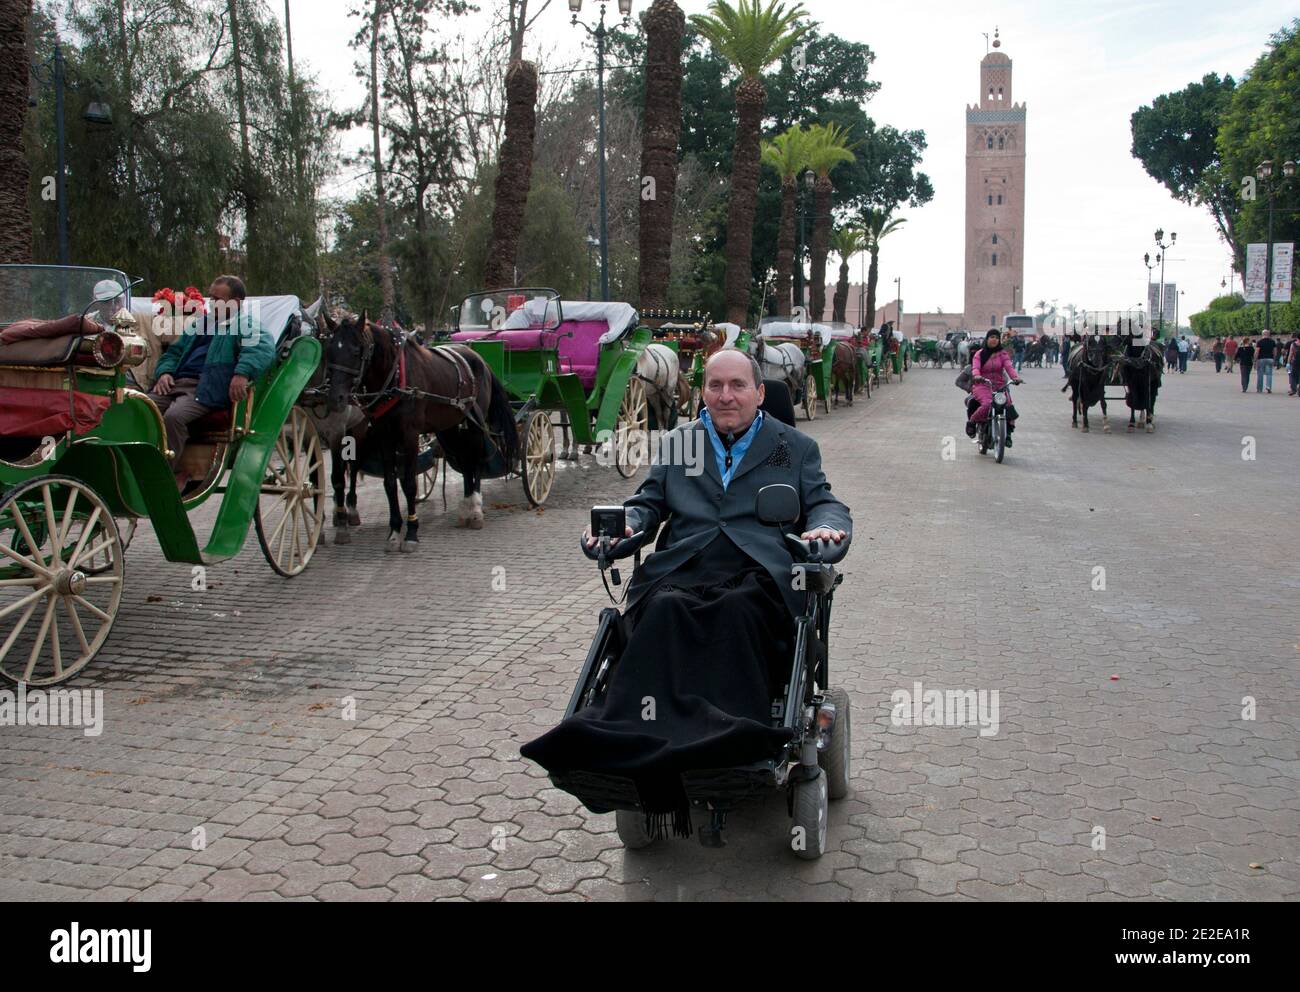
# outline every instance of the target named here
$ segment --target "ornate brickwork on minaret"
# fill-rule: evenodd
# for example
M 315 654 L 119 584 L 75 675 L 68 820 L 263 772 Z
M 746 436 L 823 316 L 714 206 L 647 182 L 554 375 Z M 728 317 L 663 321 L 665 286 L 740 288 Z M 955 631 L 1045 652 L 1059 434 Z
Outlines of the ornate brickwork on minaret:
M 1026 153 L 1025 145 L 1026 107 L 1012 102 L 1012 60 L 1002 52 L 1000 36 L 993 43 L 994 50 L 981 61 L 979 104 L 967 107 L 967 189 L 965 279 L 965 319 L 968 327 L 977 331 L 998 325 L 1006 314 L 1024 310 L 1024 240 Z

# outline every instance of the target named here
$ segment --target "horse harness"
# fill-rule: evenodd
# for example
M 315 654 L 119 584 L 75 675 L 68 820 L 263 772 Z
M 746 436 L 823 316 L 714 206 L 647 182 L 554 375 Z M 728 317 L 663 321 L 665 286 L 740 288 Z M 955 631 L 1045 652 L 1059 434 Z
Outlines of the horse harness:
M 387 329 L 397 352 L 397 358 L 383 386 L 377 393 L 354 393 L 354 397 L 362 404 L 363 412 L 372 424 L 386 416 L 404 399 L 422 399 L 457 409 L 478 426 L 486 430 L 486 424 L 478 403 L 476 381 L 468 362 L 460 353 L 448 348 L 436 348 L 427 349 L 432 356 L 440 357 L 450 363 L 457 376 L 456 396 L 447 396 L 409 387 L 407 375 L 407 347 L 415 342 L 405 331 Z M 355 368 L 331 362 L 327 367 L 329 371 L 351 375 L 358 385 L 363 382 L 374 354 L 375 346 L 373 335 L 368 330 L 360 366 Z

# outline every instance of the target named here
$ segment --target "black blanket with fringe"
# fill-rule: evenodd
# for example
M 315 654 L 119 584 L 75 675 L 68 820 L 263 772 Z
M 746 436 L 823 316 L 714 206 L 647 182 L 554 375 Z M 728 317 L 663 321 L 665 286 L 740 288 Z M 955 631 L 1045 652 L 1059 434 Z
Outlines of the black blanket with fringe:
M 770 574 L 722 535 L 705 552 L 643 598 L 624 618 L 627 645 L 603 699 L 520 750 L 522 755 L 554 773 L 585 772 L 629 778 L 635 782 L 653 834 L 663 835 L 671 822 L 674 834 L 691 835 L 690 806 L 680 780 L 683 771 L 728 769 L 776 757 L 790 738 L 789 732 L 772 727 L 771 708 L 775 687 L 783 686 L 790 666 L 794 624 Z

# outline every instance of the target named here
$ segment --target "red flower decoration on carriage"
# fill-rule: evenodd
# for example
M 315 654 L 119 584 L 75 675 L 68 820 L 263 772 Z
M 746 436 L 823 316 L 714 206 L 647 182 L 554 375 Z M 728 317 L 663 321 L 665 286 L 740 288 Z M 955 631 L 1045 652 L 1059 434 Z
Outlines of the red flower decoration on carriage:
M 157 312 L 158 316 L 169 316 L 187 318 L 206 314 L 207 310 L 204 294 L 196 287 L 188 286 L 181 292 L 165 287 L 154 294 L 152 302 L 159 305 Z

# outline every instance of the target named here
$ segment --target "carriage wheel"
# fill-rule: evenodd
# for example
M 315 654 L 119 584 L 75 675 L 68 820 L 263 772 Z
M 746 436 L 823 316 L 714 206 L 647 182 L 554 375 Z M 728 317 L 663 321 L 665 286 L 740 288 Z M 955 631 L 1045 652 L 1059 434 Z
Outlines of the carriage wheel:
M 285 578 L 295 577 L 304 571 L 313 556 L 325 525 L 326 497 L 324 456 L 316 428 L 305 412 L 295 406 L 283 427 L 268 465 L 255 516 L 256 533 L 264 555 L 274 571 Z
M 29 481 L 6 494 L 0 502 L 0 678 L 35 687 L 61 684 L 85 668 L 106 642 L 116 618 L 124 584 L 124 558 L 117 526 L 105 502 L 88 486 L 68 477 L 48 476 Z M 85 566 L 96 558 L 105 565 L 101 574 L 91 575 Z
M 554 486 L 557 470 L 555 427 L 548 411 L 535 411 L 529 416 L 524 433 L 525 442 L 521 470 L 525 493 L 532 507 L 542 507 Z
M 117 522 L 121 550 L 125 552 L 129 547 L 137 531 L 139 521 L 135 518 L 123 518 Z M 94 575 L 106 574 L 112 570 L 112 561 L 107 552 L 101 552 L 93 558 L 88 560 L 83 569 L 87 574 Z
M 625 479 L 631 479 L 646 461 L 648 442 L 648 405 L 643 382 L 635 378 L 630 380 L 620 410 L 614 440 L 617 471 Z
M 818 390 L 815 378 L 810 373 L 805 377 L 803 406 L 806 417 L 810 422 L 815 420 L 817 415 Z
M 439 471 L 439 462 L 435 460 L 433 466 L 427 471 L 420 474 L 417 479 L 417 504 L 424 504 L 432 497 L 436 489 Z M 424 453 L 437 439 L 429 435 L 421 435 L 420 440 L 420 450 Z

